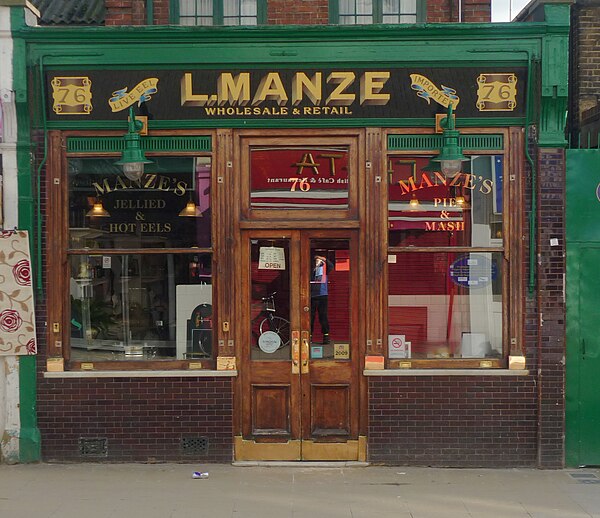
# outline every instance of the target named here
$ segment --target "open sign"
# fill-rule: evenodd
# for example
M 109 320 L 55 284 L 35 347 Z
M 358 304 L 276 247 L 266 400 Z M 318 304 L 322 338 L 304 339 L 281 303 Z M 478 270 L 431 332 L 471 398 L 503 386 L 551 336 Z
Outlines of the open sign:
M 266 262 L 260 267 L 263 269 L 268 269 L 281 270 L 285 269 L 281 263 L 275 262 Z
M 278 247 L 260 247 L 259 254 L 259 262 L 258 269 L 277 270 L 286 270 L 285 259 L 285 249 Z

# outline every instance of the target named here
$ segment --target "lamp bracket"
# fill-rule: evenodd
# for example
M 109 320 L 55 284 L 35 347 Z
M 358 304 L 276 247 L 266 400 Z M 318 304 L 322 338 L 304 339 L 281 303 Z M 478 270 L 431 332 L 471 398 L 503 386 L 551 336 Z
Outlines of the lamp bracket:
M 435 114 L 435 133 L 438 134 L 442 134 L 445 128 L 442 124 L 442 121 L 448 117 L 448 114 L 438 113 L 439 114 Z M 455 121 L 455 114 L 452 114 L 451 117 L 453 121 L 454 123 Z
M 136 123 L 135 125 L 136 129 L 140 136 L 147 136 L 148 134 L 148 117 L 146 116 L 139 116 L 137 115 L 133 118 L 135 118 Z M 129 121 L 129 116 L 128 119 Z

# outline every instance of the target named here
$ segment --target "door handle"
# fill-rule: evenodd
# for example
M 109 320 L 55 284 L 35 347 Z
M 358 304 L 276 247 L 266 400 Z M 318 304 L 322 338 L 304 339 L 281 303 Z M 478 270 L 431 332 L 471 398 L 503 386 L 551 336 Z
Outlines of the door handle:
M 310 343 L 309 337 L 309 333 L 306 331 L 302 331 L 302 339 L 301 362 L 301 373 L 306 375 L 309 371 L 309 346 L 310 348 L 309 341 Z
M 586 353 L 585 343 L 585 339 L 582 339 L 582 355 L 583 359 L 585 359 Z
M 299 374 L 300 370 L 299 366 L 300 362 L 300 335 L 299 331 L 292 331 L 292 374 Z

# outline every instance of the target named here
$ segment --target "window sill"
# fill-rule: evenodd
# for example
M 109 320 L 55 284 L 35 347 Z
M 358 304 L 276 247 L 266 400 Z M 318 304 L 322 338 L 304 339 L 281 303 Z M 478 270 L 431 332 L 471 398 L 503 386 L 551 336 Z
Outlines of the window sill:
M 152 371 L 134 370 L 124 371 L 108 370 L 102 371 L 98 370 L 80 371 L 44 372 L 44 378 L 153 378 L 184 377 L 234 377 L 238 375 L 237 370 L 202 370 L 160 370 Z
M 363 370 L 364 376 L 528 376 L 531 372 L 527 369 L 439 369 L 387 369 L 383 370 Z

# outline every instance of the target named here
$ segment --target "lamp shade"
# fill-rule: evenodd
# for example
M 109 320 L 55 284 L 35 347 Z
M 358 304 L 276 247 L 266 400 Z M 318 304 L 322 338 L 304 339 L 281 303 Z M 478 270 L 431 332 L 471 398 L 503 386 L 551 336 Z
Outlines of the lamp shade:
M 93 205 L 91 209 L 86 213 L 86 216 L 91 217 L 110 217 L 110 215 L 108 211 L 104 208 L 102 202 L 100 201 L 96 201 Z
M 453 176 L 460 172 L 463 161 L 467 161 L 470 159 L 463 155 L 462 150 L 458 143 L 460 132 L 456 130 L 449 130 L 445 129 L 443 133 L 443 146 L 438 156 L 431 159 L 430 161 L 439 163 L 441 171 L 447 176 Z
M 202 217 L 202 215 L 199 209 L 196 205 L 192 200 L 189 200 L 183 209 L 180 211 L 179 216 L 182 217 Z

